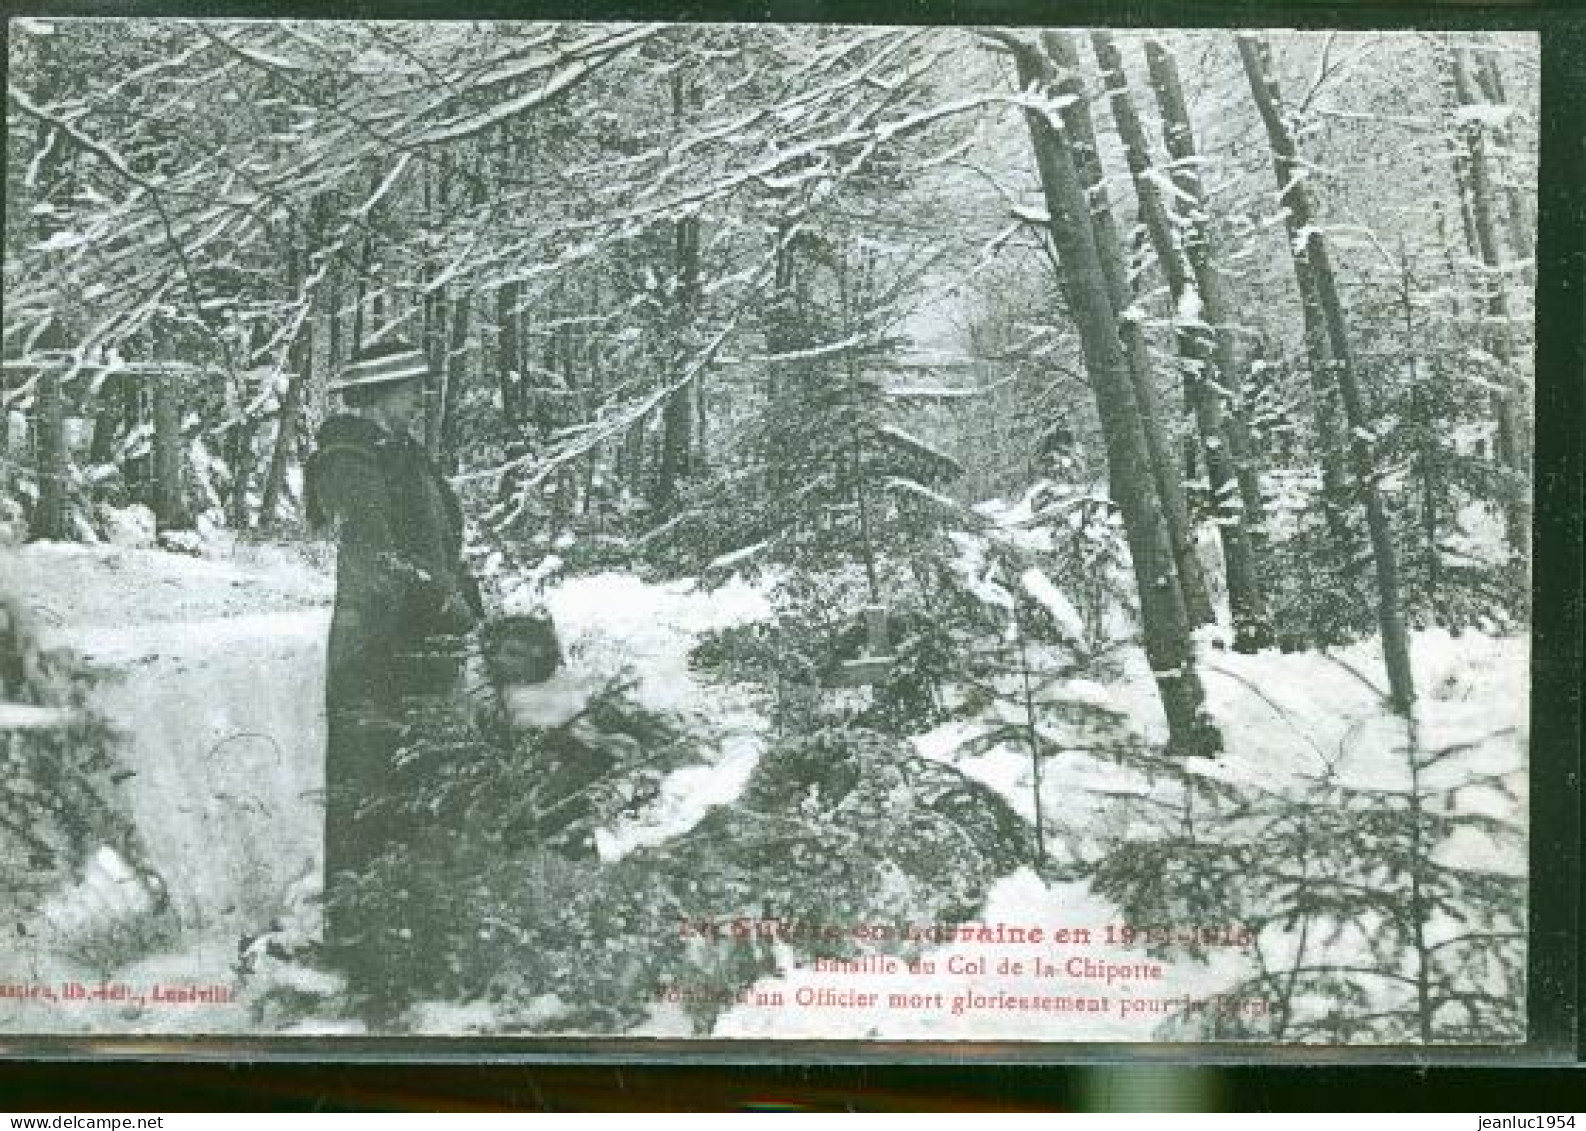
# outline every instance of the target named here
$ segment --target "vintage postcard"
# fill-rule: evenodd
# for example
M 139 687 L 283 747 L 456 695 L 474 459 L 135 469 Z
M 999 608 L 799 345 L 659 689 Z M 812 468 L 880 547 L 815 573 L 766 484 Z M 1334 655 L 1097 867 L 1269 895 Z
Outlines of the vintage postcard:
M 1381 1046 L 1515 1045 L 1526 1040 L 1528 762 L 1539 55 L 1536 33 L 54 18 L 9 22 L 3 357 L 0 373 L 0 1048 L 84 1034 L 1209 1043 Z

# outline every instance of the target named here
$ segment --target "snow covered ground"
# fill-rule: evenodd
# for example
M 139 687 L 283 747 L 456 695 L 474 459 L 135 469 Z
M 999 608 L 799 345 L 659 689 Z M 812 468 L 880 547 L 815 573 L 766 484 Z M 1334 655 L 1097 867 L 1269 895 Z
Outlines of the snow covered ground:
M 1218 650 L 1203 651 L 1200 669 L 1211 713 L 1223 734 L 1226 750 L 1215 760 L 1196 760 L 1197 772 L 1228 782 L 1253 785 L 1271 791 L 1328 774 L 1354 788 L 1406 788 L 1410 763 L 1393 752 L 1404 748 L 1404 723 L 1387 711 L 1381 656 L 1373 640 L 1325 653 L 1267 651 L 1253 656 Z M 1414 634 L 1411 653 L 1419 699 L 1416 708 L 1419 744 L 1425 752 L 1465 743 L 1470 748 L 1439 764 L 1421 785 L 1435 789 L 1465 775 L 1499 773 L 1517 796 L 1503 801 L 1492 815 L 1525 826 L 1530 667 L 1527 640 L 1468 632 L 1457 638 L 1439 629 Z M 1108 794 L 1150 795 L 1157 786 L 1076 743 L 1050 759 L 1043 788 L 1046 812 L 1062 828 L 1081 831 L 1107 819 Z M 1025 817 L 1034 819 L 1029 750 L 1006 743 L 966 758 L 959 751 L 985 728 L 957 720 L 915 740 L 921 754 L 949 762 L 1004 794 Z M 1140 739 L 1163 742 L 1167 729 L 1142 652 L 1127 656 L 1123 681 L 1105 686 L 1088 679 L 1068 680 L 1056 696 L 1126 715 Z M 1000 706 L 1002 721 L 1023 721 L 1016 702 Z M 1504 856 L 1506 870 L 1523 874 L 1525 860 Z
M 1232 931 L 1208 949 L 1206 960 L 1151 960 L 1141 945 L 1122 945 L 1123 916 L 1082 883 L 1046 884 L 1026 870 L 995 886 L 980 917 L 984 923 L 1091 931 L 1088 945 L 1009 946 L 960 941 L 924 952 L 933 968 L 823 972 L 808 964 L 762 982 L 718 1023 L 717 1036 L 751 1037 L 1141 1041 L 1188 1008 L 1260 1015 L 1269 1002 L 1224 996 L 1222 992 L 1253 972 L 1249 947 Z M 1410 779 L 1403 723 L 1387 712 L 1377 649 L 1370 641 L 1331 654 L 1211 654 L 1204 665 L 1208 699 L 1228 745 L 1221 758 L 1199 760 L 1194 772 L 1279 793 L 1330 774 L 1350 787 L 1404 789 Z M 1427 752 L 1462 744 L 1467 747 L 1428 770 L 1421 785 L 1433 789 L 1484 774 L 1500 774 L 1508 793 L 1485 787 L 1460 791 L 1459 808 L 1526 827 L 1528 665 L 1525 640 L 1433 631 L 1417 635 L 1412 651 L 1421 700 L 1417 708 L 1420 747 Z M 1120 798 L 1164 798 L 1171 785 L 1077 746 L 1049 759 L 1041 785 L 1050 849 L 1058 859 L 1093 860 L 1104 838 L 1127 838 L 1145 831 L 1130 824 L 1151 816 L 1149 806 L 1120 804 Z M 1028 818 L 1035 814 L 1028 750 L 1004 745 L 966 757 L 959 751 L 982 728 L 956 721 L 915 740 L 920 753 L 951 763 L 1002 793 Z M 1122 683 L 1110 687 L 1075 679 L 1068 689 L 1073 699 L 1126 711 L 1143 734 L 1158 738 L 1164 728 L 1142 655 Z M 1475 835 L 1451 839 L 1434 856 L 1442 864 L 1523 877 L 1527 866 L 1523 848 Z M 1125 970 L 1121 977 L 1099 982 L 1088 960 Z M 1238 928 L 1237 924 L 1132 924 L 1177 929 Z
M 126 763 L 134 772 L 122 786 L 148 851 L 148 863 L 164 878 L 181 930 L 175 952 L 145 956 L 121 971 L 88 970 L 48 951 L 27 954 L 29 979 L 52 984 L 74 979 L 91 985 L 106 977 L 130 986 L 231 985 L 239 938 L 265 929 L 287 903 L 290 887 L 318 873 L 321 831 L 323 658 L 331 592 L 328 576 L 298 555 L 270 546 L 238 546 L 216 560 L 127 547 L 42 544 L 5 556 L 0 588 L 20 601 L 47 646 L 70 646 L 104 674 L 97 705 L 127 737 Z M 224 1003 L 139 1008 L 128 1000 L 31 1010 L 26 1023 L 44 1029 L 237 1030 L 248 1024 L 239 1007 Z
M 324 647 L 333 595 L 333 562 L 309 549 L 243 543 L 203 559 L 128 547 L 40 544 L 7 554 L 0 562 L 0 590 L 20 600 L 46 645 L 71 647 L 104 674 L 97 705 L 128 738 L 126 797 L 145 839 L 150 864 L 166 882 L 182 928 L 177 951 L 142 958 L 114 976 L 124 984 L 232 984 L 239 940 L 267 929 L 318 877 L 322 817 Z M 601 836 L 602 855 L 611 859 L 689 828 L 711 807 L 737 795 L 759 755 L 765 722 L 746 689 L 705 687 L 689 672 L 685 658 L 695 635 L 708 627 L 768 615 L 762 596 L 742 586 L 704 594 L 682 585 L 650 586 L 623 575 L 568 579 L 548 599 L 572 663 L 595 676 L 635 675 L 637 697 L 652 708 L 694 718 L 719 746 L 701 753 L 704 764 L 673 773 L 654 806 Z M 249 1027 L 239 1008 L 205 1002 L 203 1009 L 159 1010 L 118 1001 L 74 1005 L 68 1012 L 37 1002 L 20 1004 L 23 1027 L 72 1030 L 233 1031 Z M 29 948 L 0 977 L 52 984 L 76 978 L 93 984 L 108 972 L 83 970 L 60 956 Z
M 746 688 L 702 683 L 687 665 L 688 650 L 701 632 L 766 618 L 772 612 L 763 594 L 739 581 L 708 593 L 684 582 L 652 586 L 631 575 L 607 573 L 565 580 L 547 595 L 546 603 L 563 637 L 571 665 L 605 676 L 627 672 L 638 678 L 636 697 L 649 708 L 695 718 L 721 747 L 702 764 L 669 774 L 658 803 L 627 823 L 598 836 L 602 858 L 614 859 L 637 847 L 656 844 L 693 826 L 710 807 L 732 801 L 741 791 L 758 758 L 766 727 L 765 717 Z
M 211 560 L 127 548 L 42 545 L 24 548 L 0 564 L 0 588 L 19 597 L 48 641 L 75 647 L 108 673 L 99 705 L 129 736 L 127 796 L 181 918 L 176 942 L 117 971 L 85 971 L 48 952 L 13 949 L 0 981 L 45 982 L 108 977 L 124 985 L 231 983 L 239 937 L 261 930 L 312 885 L 319 861 L 323 648 L 332 591 L 328 561 L 285 546 L 239 545 Z M 1157 961 L 1106 936 L 1123 925 L 1117 911 L 1078 882 L 1050 884 L 1023 870 L 997 883 L 980 917 L 985 923 L 1044 929 L 1042 945 L 1003 945 L 963 939 L 924 947 L 930 973 L 877 963 L 861 969 L 818 970 L 786 951 L 782 975 L 763 980 L 720 1018 L 714 1035 L 725 1037 L 1072 1040 L 1146 1040 L 1173 1010 L 1208 1000 L 1249 970 L 1240 944 L 1213 946 L 1208 961 Z M 598 675 L 632 671 L 645 704 L 696 719 L 716 744 L 703 765 L 672 774 L 657 805 L 600 839 L 607 860 L 675 835 L 739 793 L 763 746 L 767 723 L 750 690 L 705 683 L 687 667 L 687 653 L 702 631 L 769 616 L 765 594 L 740 582 L 709 592 L 681 583 L 654 585 L 620 573 L 561 580 L 544 593 L 574 665 Z M 1402 739 L 1383 707 L 1379 658 L 1369 642 L 1332 655 L 1208 653 L 1204 682 L 1229 750 L 1204 773 L 1270 787 L 1330 770 L 1352 780 L 1392 784 L 1405 766 L 1382 754 Z M 1445 772 L 1496 770 L 1508 774 L 1519 800 L 1495 794 L 1471 800 L 1504 819 L 1524 823 L 1527 660 L 1525 640 L 1423 633 L 1414 640 L 1423 745 L 1472 744 Z M 1122 819 L 1115 794 L 1148 795 L 1157 785 L 1076 744 L 1047 760 L 1042 794 L 1056 853 L 1083 859 Z M 236 1003 L 179 1008 L 113 1001 L 67 1008 L 0 1001 L 0 1024 L 7 1028 L 197 1032 L 246 1030 L 250 1022 Z M 987 782 L 1027 815 L 1034 810 L 1028 755 L 1015 747 L 962 755 L 975 725 L 955 722 L 917 740 L 917 749 Z M 1149 738 L 1162 724 L 1142 658 L 1115 684 L 1070 681 L 1071 697 L 1121 710 Z M 691 1031 L 680 1005 L 658 1000 L 646 1034 L 683 1036 Z M 432 1011 L 435 1032 L 490 1024 L 466 1011 Z M 1494 868 L 1523 868 L 1524 860 L 1492 860 L 1487 845 L 1460 850 Z M 1085 943 L 1052 939 L 1062 929 L 1090 932 Z

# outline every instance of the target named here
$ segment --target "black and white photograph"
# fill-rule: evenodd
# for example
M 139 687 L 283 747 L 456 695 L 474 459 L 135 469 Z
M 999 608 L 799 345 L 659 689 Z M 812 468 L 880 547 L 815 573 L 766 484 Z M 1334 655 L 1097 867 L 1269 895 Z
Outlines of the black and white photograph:
M 1520 1045 L 1526 1038 L 1539 35 L 1525 31 L 33 17 L 8 21 L 0 454 L 0 1037 L 561 1038 L 683 1042 L 1188 1043 L 1384 1047 Z

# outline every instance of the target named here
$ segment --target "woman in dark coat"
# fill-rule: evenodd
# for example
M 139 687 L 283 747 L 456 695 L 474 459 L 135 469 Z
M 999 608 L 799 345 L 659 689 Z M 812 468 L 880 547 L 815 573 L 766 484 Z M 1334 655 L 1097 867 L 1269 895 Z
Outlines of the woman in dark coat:
M 306 469 L 306 499 L 311 524 L 332 531 L 338 546 L 336 599 L 328 646 L 326 696 L 325 939 L 328 956 L 347 973 L 354 994 L 375 995 L 391 988 L 380 974 L 395 926 L 370 910 L 381 902 L 360 886 L 384 855 L 413 844 L 422 774 L 414 774 L 414 745 L 426 712 L 443 715 L 454 702 L 460 670 L 458 639 L 482 617 L 479 593 L 462 563 L 462 516 L 456 495 L 409 432 L 418 418 L 427 366 L 422 354 L 408 346 L 386 345 L 361 353 L 332 388 L 354 412 L 331 416 L 322 426 Z

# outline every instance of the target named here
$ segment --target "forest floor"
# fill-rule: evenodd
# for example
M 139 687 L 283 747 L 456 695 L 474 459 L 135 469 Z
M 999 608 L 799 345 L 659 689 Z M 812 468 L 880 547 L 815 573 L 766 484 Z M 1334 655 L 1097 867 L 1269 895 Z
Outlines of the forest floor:
M 0 1003 L 5 1030 L 162 1033 L 247 1032 L 255 1025 L 240 1002 L 156 1006 L 148 986 L 232 985 L 240 940 L 264 930 L 317 882 L 321 817 L 323 649 L 333 588 L 327 561 L 300 547 L 240 543 L 202 558 L 114 546 L 34 545 L 8 557 L 0 583 L 29 612 L 46 644 L 71 646 L 104 673 L 98 706 L 128 736 L 126 798 L 181 923 L 175 943 L 110 970 L 90 970 L 44 948 L 11 950 L 0 981 L 57 985 L 67 980 L 128 986 L 128 1000 Z M 1158 976 L 1101 980 L 1070 959 L 1139 965 L 1145 952 L 1102 943 L 1106 929 L 1123 925 L 1117 910 L 1080 882 L 1045 881 L 1022 869 L 994 884 L 980 917 L 985 923 L 1091 930 L 1092 946 L 1044 951 L 1056 965 L 1037 975 L 1026 949 L 951 942 L 926 949 L 932 975 L 880 970 L 834 977 L 792 959 L 718 1019 L 713 1036 L 934 1039 L 1147 1040 L 1164 1015 L 1142 1007 L 1125 1017 L 1120 1002 L 1207 998 L 1246 972 L 1247 956 L 1237 947 L 1214 948 L 1206 961 L 1163 961 Z M 681 833 L 740 792 L 770 732 L 764 706 L 748 687 L 709 683 L 688 668 L 687 653 L 703 631 L 770 616 L 766 595 L 741 582 L 705 593 L 686 583 L 652 584 L 623 573 L 564 579 L 545 594 L 573 665 L 594 674 L 637 673 L 636 695 L 646 706 L 705 721 L 717 745 L 699 765 L 675 772 L 647 811 L 599 838 L 606 860 Z M 1228 781 L 1263 785 L 1329 772 L 1353 782 L 1393 784 L 1408 770 L 1390 755 L 1403 728 L 1384 708 L 1374 645 L 1369 642 L 1332 653 L 1211 654 L 1205 666 L 1207 692 L 1229 749 L 1197 770 Z M 1426 632 L 1413 641 L 1425 746 L 1470 744 L 1449 772 L 1504 771 L 1515 792 L 1470 801 L 1524 827 L 1528 660 L 1526 639 Z M 1041 804 L 1053 855 L 1084 859 L 1104 835 L 1127 837 L 1135 809 L 1118 799 L 1150 796 L 1160 783 L 1079 747 L 1048 760 Z M 968 757 L 961 750 L 978 725 L 958 721 L 915 739 L 916 749 L 992 786 L 1028 817 L 1035 808 L 1028 754 L 1003 745 Z M 1119 710 L 1147 739 L 1160 737 L 1162 719 L 1142 656 L 1111 683 L 1070 680 L 1068 695 Z M 823 1006 L 821 991 L 942 995 L 941 1008 L 896 1009 Z M 424 1032 L 488 1031 L 491 1017 L 465 1003 L 436 1003 L 416 1015 Z M 996 1005 L 997 995 L 1107 998 L 1102 1012 L 1023 1011 Z M 685 1036 L 691 1031 L 680 1008 L 657 1001 L 643 1036 Z M 1494 860 L 1492 845 L 1471 843 L 1446 850 L 1500 869 L 1524 871 L 1524 859 Z M 327 1021 L 315 1031 L 357 1031 L 357 1023 Z

